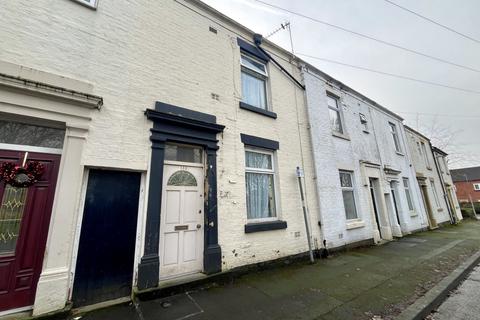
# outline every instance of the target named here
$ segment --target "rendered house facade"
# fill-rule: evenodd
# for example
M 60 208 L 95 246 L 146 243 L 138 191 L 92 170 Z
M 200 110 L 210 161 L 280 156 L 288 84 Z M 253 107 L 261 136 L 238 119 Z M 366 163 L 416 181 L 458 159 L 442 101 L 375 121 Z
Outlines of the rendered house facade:
M 453 216 L 447 202 L 443 188 L 443 184 L 437 168 L 437 163 L 433 153 L 431 143 L 429 139 L 420 133 L 411 128 L 406 125 L 407 141 L 411 156 L 413 166 L 416 173 L 416 178 L 421 190 L 423 203 L 429 219 L 429 224 L 430 228 L 436 228 L 439 223 L 445 223 L 453 220 Z
M 306 63 L 303 67 L 303 76 L 306 87 L 307 106 L 309 117 L 316 174 L 317 193 L 320 205 L 319 220 L 328 247 L 339 247 L 365 241 L 379 242 L 392 239 L 426 227 L 426 217 L 419 200 L 419 190 L 410 164 L 402 121 L 400 117 Z

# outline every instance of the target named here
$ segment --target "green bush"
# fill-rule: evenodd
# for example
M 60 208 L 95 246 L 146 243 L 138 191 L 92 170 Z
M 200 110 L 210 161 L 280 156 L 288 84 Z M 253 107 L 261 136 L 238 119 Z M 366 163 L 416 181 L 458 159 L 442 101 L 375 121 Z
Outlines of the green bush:
M 460 203 L 461 210 L 463 217 L 467 217 L 474 218 L 474 211 L 470 202 L 464 202 Z M 475 212 L 478 214 L 480 214 L 480 203 L 474 203 Z
M 473 209 L 471 208 L 466 207 L 462 207 L 461 210 L 462 216 L 465 218 L 473 218 L 474 216 Z

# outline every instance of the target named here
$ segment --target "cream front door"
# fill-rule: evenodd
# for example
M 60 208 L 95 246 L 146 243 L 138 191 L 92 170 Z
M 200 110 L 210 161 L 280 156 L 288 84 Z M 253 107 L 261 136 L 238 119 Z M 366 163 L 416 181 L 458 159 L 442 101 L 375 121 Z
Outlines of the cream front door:
M 204 166 L 192 164 L 179 165 L 178 163 L 170 164 L 166 162 L 164 166 L 164 175 L 161 216 L 160 237 L 160 278 L 169 278 L 185 274 L 201 272 L 203 268 L 204 204 Z

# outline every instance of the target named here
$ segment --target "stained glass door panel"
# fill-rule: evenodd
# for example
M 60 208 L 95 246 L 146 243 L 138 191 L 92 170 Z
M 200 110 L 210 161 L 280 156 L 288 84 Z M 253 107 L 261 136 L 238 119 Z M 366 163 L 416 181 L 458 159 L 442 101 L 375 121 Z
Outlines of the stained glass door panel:
M 0 181 L 0 311 L 24 307 L 33 305 L 37 283 L 40 275 L 44 254 L 58 171 L 61 156 L 56 155 L 28 152 L 27 161 L 38 161 L 45 167 L 44 172 L 38 182 L 27 188 L 15 188 Z M 22 165 L 26 152 L 0 150 L 0 162 L 13 162 L 17 165 Z
M 17 242 L 27 197 L 28 188 L 15 188 L 9 185 L 6 185 L 0 207 L 0 255 L 11 254 L 15 252 Z

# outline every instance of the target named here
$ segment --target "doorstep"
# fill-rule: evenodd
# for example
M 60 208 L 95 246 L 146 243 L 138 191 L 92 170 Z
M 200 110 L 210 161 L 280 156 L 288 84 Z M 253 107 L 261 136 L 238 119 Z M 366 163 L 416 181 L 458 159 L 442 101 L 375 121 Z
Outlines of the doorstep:
M 165 279 L 160 279 L 159 284 L 157 287 L 139 290 L 136 286 L 133 291 L 133 296 L 141 301 L 155 299 L 172 295 L 195 288 L 206 286 L 227 273 L 228 272 L 216 273 L 218 274 L 209 275 L 202 273 L 198 273 L 186 275 Z
M 157 289 L 167 288 L 169 287 L 176 286 L 201 280 L 203 280 L 209 277 L 210 276 L 203 273 L 195 273 L 193 274 L 182 275 L 170 278 L 164 279 L 160 279 L 159 285 Z
M 93 304 L 72 309 L 71 312 L 72 315 L 76 315 L 85 313 L 109 307 L 116 305 L 123 304 L 130 302 L 132 301 L 131 297 L 123 297 L 115 299 L 101 302 Z
M 235 279 L 247 274 L 268 269 L 272 269 L 297 263 L 303 263 L 307 261 L 309 256 L 308 252 L 304 252 L 298 254 L 280 258 L 275 260 L 270 260 L 253 264 L 238 267 L 225 271 L 209 275 L 201 273 L 198 273 L 159 281 L 159 286 L 143 290 L 139 290 L 135 287 L 133 294 L 135 298 L 141 301 L 163 298 L 169 296 L 190 291 L 201 288 L 206 288 L 231 282 Z M 319 252 L 314 252 L 315 256 L 319 256 Z
M 11 310 L 4 311 L 0 313 L 0 320 L 13 320 L 21 318 L 25 318 L 29 317 L 33 308 L 32 306 L 28 306 L 30 307 L 19 308 Z

